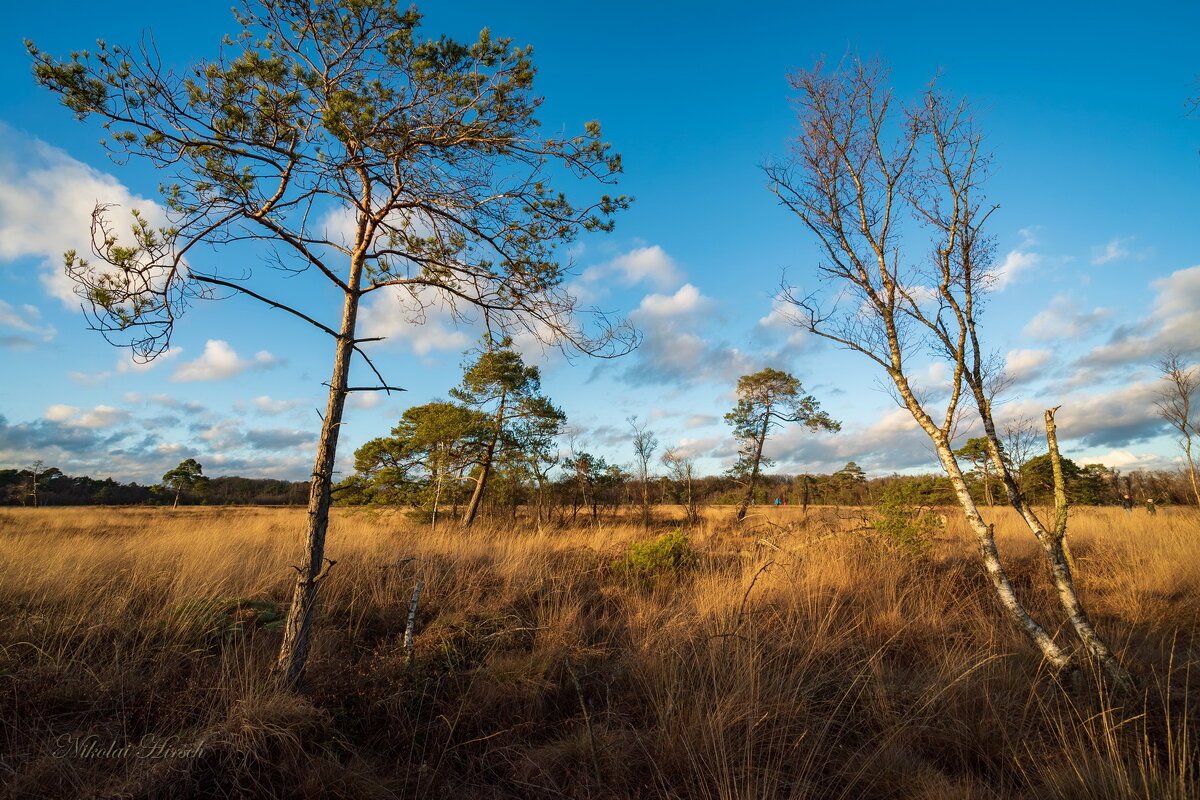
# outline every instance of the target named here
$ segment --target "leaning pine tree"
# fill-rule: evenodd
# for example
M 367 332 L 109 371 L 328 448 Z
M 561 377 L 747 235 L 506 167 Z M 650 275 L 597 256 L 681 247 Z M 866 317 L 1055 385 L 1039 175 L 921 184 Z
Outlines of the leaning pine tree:
M 776 195 L 818 239 L 822 260 L 818 270 L 837 292 L 831 305 L 785 286 L 797 324 L 870 359 L 887 373 L 900 401 L 931 441 L 977 541 L 982 562 L 1000 605 L 1055 670 L 1077 676 L 1078 662 L 1022 604 L 1000 560 L 993 532 L 972 497 L 952 445 L 953 432 L 968 411 L 979 421 L 992 473 L 1002 481 L 1011 504 L 1043 549 L 1055 595 L 1082 646 L 1116 687 L 1129 687 L 1132 678 L 1092 625 L 1076 591 L 1065 545 L 1067 510 L 1052 409 L 1045 414 L 1047 441 L 1055 468 L 1056 512 L 1053 525 L 1043 523 L 1023 498 L 997 432 L 992 406 L 998 370 L 981 345 L 978 328 L 983 296 L 992 280 L 992 247 L 982 228 L 993 210 L 980 191 L 989 160 L 968 104 L 941 95 L 932 84 L 913 104 L 901 107 L 885 84 L 886 70 L 880 63 L 854 60 L 827 73 L 821 66 L 792 75 L 800 127 L 791 161 L 766 168 Z M 913 386 L 914 358 L 931 352 L 948 366 L 949 386 L 939 396 Z
M 494 466 L 507 451 L 519 451 L 525 446 L 521 434 L 547 429 L 558 431 L 566 417 L 541 392 L 540 369 L 536 366 L 526 366 L 520 353 L 512 348 L 512 338 L 496 339 L 487 335 L 474 363 L 466 365 L 461 385 L 450 390 L 451 397 L 485 414 L 489 421 L 474 488 L 462 521 L 464 528 L 472 525 L 483 503 Z
M 785 424 L 802 423 L 811 431 L 823 430 L 837 432 L 841 424 L 827 415 L 813 396 L 804 394 L 802 384 L 788 373 L 770 368 L 766 368 L 756 373 L 740 377 L 737 386 L 737 403 L 734 409 L 725 415 L 725 419 L 734 429 L 734 436 L 739 444 L 739 458 L 730 471 L 731 475 L 743 481 L 746 489 L 736 515 L 738 523 L 744 520 L 754 495 L 762 467 L 773 465 L 773 461 L 764 455 L 765 442 L 772 430 Z
M 133 211 L 132 240 L 120 241 L 111 208 L 99 204 L 92 215 L 93 259 L 68 252 L 65 263 L 95 327 L 148 361 L 168 348 L 174 323 L 191 299 L 235 294 L 289 314 L 332 340 L 332 372 L 311 481 L 305 547 L 275 673 L 285 686 L 300 680 L 307 658 L 318 588 L 333 563 L 324 557 L 331 484 L 345 401 L 350 391 L 392 390 L 363 352 L 356 325 L 362 300 L 373 292 L 391 292 L 409 301 L 410 314 L 437 302 L 460 314 L 474 312 L 490 330 L 526 329 L 545 341 L 599 355 L 616 355 L 634 344 L 629 329 L 604 323 L 590 334 L 581 326 L 574 298 L 564 291 L 557 247 L 583 231 L 608 230 L 627 198 L 605 196 L 578 206 L 550 184 L 567 176 L 610 183 L 621 167 L 593 122 L 579 136 L 539 137 L 531 51 L 483 31 L 473 44 L 419 36 L 420 15 L 389 0 L 252 0 L 236 15 L 242 33 L 227 40 L 220 55 L 179 74 L 164 66 L 152 45 L 128 48 L 105 45 L 58 60 L 28 43 L 37 79 L 81 119 L 98 119 L 108 132 L 107 146 L 118 161 L 141 159 L 171 176 L 162 188 L 167 225 L 153 225 L 150 215 Z M 372 371 L 379 385 L 351 385 L 351 361 L 357 354 Z M 292 283 L 282 291 L 279 276 L 300 276 L 316 284 L 302 305 Z M 337 296 L 341 314 L 311 307 Z M 251 271 L 253 261 L 274 269 Z

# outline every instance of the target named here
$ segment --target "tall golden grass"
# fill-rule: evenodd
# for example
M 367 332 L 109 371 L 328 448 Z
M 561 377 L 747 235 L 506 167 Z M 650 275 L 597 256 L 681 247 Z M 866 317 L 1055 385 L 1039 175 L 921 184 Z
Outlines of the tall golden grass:
M 1179 800 L 1200 796 L 1194 723 L 1200 692 L 1196 632 L 1200 609 L 1199 520 L 1185 509 L 1165 509 L 1156 517 L 1100 508 L 1073 511 L 1070 539 L 1082 594 L 1096 622 L 1144 685 L 1136 696 L 1111 697 L 1095 679 L 1085 688 L 1060 688 L 991 601 L 961 520 L 952 515 L 929 553 L 918 557 L 858 530 L 852 510 L 760 508 L 742 529 L 731 526 L 729 509 L 710 509 L 690 538 L 700 555 L 696 568 L 649 578 L 613 566 L 628 544 L 672 529 L 672 509 L 658 509 L 659 528 L 646 532 L 631 520 L 536 530 L 528 522 L 496 521 L 465 533 L 445 523 L 435 532 L 397 512 L 337 511 L 327 551 L 338 562 L 324 587 L 305 693 L 280 695 L 264 679 L 279 642 L 273 612 L 289 595 L 304 511 L 280 509 L 127 509 L 0 510 L 0 785 L 9 797 L 682 798 L 1135 798 Z M 1061 620 L 1033 542 L 1006 508 L 994 511 L 1000 545 L 1024 600 L 1048 624 Z M 412 653 L 402 646 L 410 594 L 417 580 L 424 583 Z M 169 756 L 138 745 L 169 740 L 179 751 Z M 80 749 L 89 736 L 108 756 Z

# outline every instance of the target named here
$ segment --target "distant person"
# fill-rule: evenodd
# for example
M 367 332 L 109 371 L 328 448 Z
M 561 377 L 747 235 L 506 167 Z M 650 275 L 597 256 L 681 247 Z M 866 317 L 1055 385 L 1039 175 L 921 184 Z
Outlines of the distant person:
M 780 498 L 776 498 L 774 501 L 774 505 L 779 506 L 782 502 Z
M 1156 515 L 1157 511 L 1157 507 L 1153 498 L 1148 498 L 1145 502 L 1146 509 L 1150 515 Z
M 1121 499 L 1121 507 L 1128 513 L 1132 513 L 1134 502 L 1129 494 L 1125 494 Z

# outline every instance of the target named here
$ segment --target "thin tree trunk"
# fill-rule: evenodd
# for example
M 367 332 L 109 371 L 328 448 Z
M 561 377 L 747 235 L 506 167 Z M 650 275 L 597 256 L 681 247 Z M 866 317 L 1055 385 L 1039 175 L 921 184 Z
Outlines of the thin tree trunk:
M 1095 630 L 1075 590 L 1066 543 L 1068 508 L 1062 464 L 1056 436 L 1055 409 L 1045 411 L 1046 434 L 1053 474 L 1056 512 L 1054 530 L 1038 536 L 1046 552 L 1052 579 L 1061 604 L 1081 642 L 1098 662 L 1114 686 L 1123 690 L 1131 689 L 1133 685 L 1132 677 Z
M 984 522 L 955 459 L 948 441 L 938 433 L 933 441 L 940 460 L 949 477 L 957 499 L 975 536 L 983 565 L 1001 607 L 1041 652 L 1044 658 L 1060 673 L 1068 673 L 1075 667 L 1070 655 L 1057 645 L 1051 636 L 1028 612 L 1019 600 L 999 558 L 993 527 Z
M 1133 686 L 1133 679 L 1094 628 L 1080 601 L 1074 586 L 1071 569 L 1064 545 L 1067 523 L 1065 487 L 1061 471 L 1061 458 L 1058 452 L 1054 414 L 1057 409 L 1046 410 L 1045 419 L 1048 445 L 1055 474 L 1056 513 L 1055 532 L 1047 531 L 1032 509 L 1028 506 L 1002 456 L 990 402 L 983 389 L 978 362 L 979 347 L 973 322 L 968 325 L 968 332 L 977 361 L 970 385 L 984 428 L 986 445 L 993 465 L 1003 482 L 1011 504 L 1043 548 L 1059 601 L 1078 637 L 1093 658 L 1097 660 L 1115 689 L 1128 690 Z
M 484 457 L 481 464 L 481 471 L 469 504 L 464 514 L 462 525 L 468 529 L 474 522 L 483 498 L 495 451 L 499 440 L 504 418 L 506 393 L 502 392 L 497 410 L 491 438 L 485 450 Z
M 537 480 L 537 486 L 535 498 L 535 513 L 536 527 L 540 530 L 543 524 L 544 518 L 544 486 L 540 476 Z
M 418 580 L 415 585 L 414 590 L 411 597 L 408 618 L 403 639 L 403 647 L 406 657 L 406 661 L 411 663 L 413 656 L 415 633 L 416 614 L 421 593 L 425 582 Z
M 756 442 L 756 447 L 752 470 L 746 494 L 740 506 L 736 516 L 736 521 L 741 522 L 745 519 L 748 508 L 752 500 L 759 472 L 761 457 L 770 422 L 770 409 L 768 408 L 764 416 L 763 428 Z
M 1185 437 L 1185 454 L 1188 466 L 1189 477 L 1198 508 L 1200 508 L 1200 481 L 1198 481 L 1196 464 L 1193 457 L 1193 453 L 1192 438 L 1190 434 Z
M 988 460 L 985 454 L 981 468 L 981 472 L 983 476 L 984 482 L 985 500 L 990 509 L 994 506 L 994 500 L 991 486 Z
M 694 499 L 692 478 L 690 472 L 686 478 L 686 489 L 687 511 L 688 522 L 690 526 L 695 526 L 698 521 L 698 515 Z
M 1054 532 L 1048 531 L 1025 501 L 1012 475 L 1003 462 L 989 405 L 982 401 L 980 408 L 991 460 L 1003 482 L 1011 504 L 1042 546 L 1060 605 L 1066 613 L 1078 638 L 1117 688 L 1126 689 L 1132 686 L 1132 678 L 1094 628 L 1077 595 L 1064 543 L 1067 523 L 1065 487 L 1056 485 L 1062 479 L 1053 410 L 1046 411 L 1047 439 L 1050 450 L 1052 467 L 1055 471 L 1056 518 Z
M 578 503 L 573 506 L 572 522 L 574 523 L 578 512 L 579 507 L 585 507 L 589 505 L 587 489 L 587 483 L 585 475 L 577 469 L 577 487 L 579 491 Z M 593 517 L 595 517 L 595 508 L 593 503 Z
M 463 468 L 460 468 L 453 485 L 452 496 L 452 516 L 456 518 L 458 517 L 459 496 L 461 491 L 461 483 L 463 479 Z
M 1032 617 L 1020 602 L 999 558 L 993 527 L 985 523 L 970 492 L 950 445 L 947 434 L 934 423 L 916 399 L 902 373 L 895 369 L 891 376 L 907 408 L 935 445 L 936 451 L 976 540 L 982 562 L 996 597 L 1004 611 L 1038 649 L 1046 661 L 1060 674 L 1065 676 L 1076 671 L 1074 659 L 1056 643 L 1044 627 Z M 894 361 L 899 362 L 898 345 L 893 342 Z
M 441 469 L 439 469 L 435 492 L 431 518 L 431 531 L 436 532 L 438 513 L 440 501 L 443 478 L 443 474 Z
M 463 516 L 462 523 L 463 527 L 470 527 L 473 523 L 480 507 L 487 480 L 490 474 L 492 457 L 492 446 L 490 443 L 486 448 L 480 467 L 480 473 L 476 480 L 475 486 L 471 497 Z
M 590 505 L 592 512 L 592 519 L 594 524 L 598 524 L 598 509 L 599 505 L 598 488 L 595 484 L 591 485 Z M 589 502 L 585 490 L 585 504 Z
M 362 264 L 357 258 L 352 264 L 350 279 L 345 297 L 341 328 L 336 346 L 333 372 L 330 380 L 328 398 L 310 484 L 307 518 L 306 563 L 296 568 L 299 573 L 285 625 L 279 655 L 273 670 L 273 678 L 283 686 L 293 687 L 302 680 L 309 652 L 318 588 L 335 562 L 325 559 L 325 542 L 328 526 L 333 472 L 335 464 L 336 450 L 347 393 L 349 371 L 354 344 Z

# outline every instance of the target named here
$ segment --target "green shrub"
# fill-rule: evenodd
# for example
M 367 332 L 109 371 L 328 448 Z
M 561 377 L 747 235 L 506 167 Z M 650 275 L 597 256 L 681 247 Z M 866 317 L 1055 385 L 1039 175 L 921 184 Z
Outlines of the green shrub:
M 623 556 L 615 561 L 613 566 L 631 575 L 642 577 L 652 577 L 670 574 L 674 574 L 694 568 L 698 560 L 698 553 L 680 529 L 663 535 L 652 541 L 631 543 Z
M 933 537 L 944 528 L 943 517 L 930 506 L 924 503 L 920 487 L 908 482 L 892 484 L 885 489 L 876 507 L 876 517 L 871 526 L 890 543 L 908 554 L 919 556 L 926 554 L 931 546 Z

